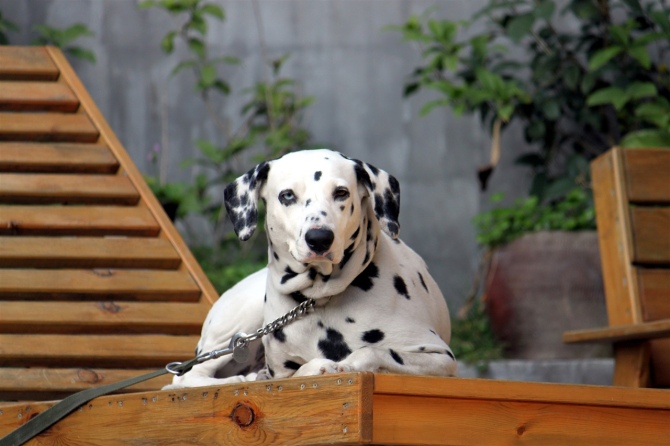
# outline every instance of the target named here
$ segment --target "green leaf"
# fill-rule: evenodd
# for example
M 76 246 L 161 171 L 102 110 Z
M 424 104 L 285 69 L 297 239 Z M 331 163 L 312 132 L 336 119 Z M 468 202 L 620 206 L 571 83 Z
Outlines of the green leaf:
M 560 117 L 561 113 L 560 104 L 555 100 L 549 100 L 542 104 L 542 110 L 546 118 L 551 121 L 555 121 Z
M 225 13 L 223 9 L 217 5 L 213 4 L 204 4 L 200 9 L 201 12 L 214 17 L 221 21 L 225 20 Z
M 646 48 L 642 46 L 634 46 L 627 51 L 630 56 L 639 62 L 641 66 L 645 69 L 649 69 L 651 66 L 651 58 Z
M 66 52 L 74 57 L 82 60 L 86 60 L 92 63 L 96 62 L 95 54 L 90 50 L 79 47 L 67 47 L 65 50 Z
M 161 41 L 161 49 L 167 54 L 171 54 L 174 50 L 174 38 L 176 37 L 177 33 L 176 31 L 170 31 L 165 35 Z
M 655 129 L 646 129 L 629 133 L 620 141 L 620 146 L 629 148 L 634 147 L 670 147 L 670 131 Z
M 426 115 L 430 112 L 435 108 L 441 106 L 448 106 L 450 102 L 446 99 L 436 99 L 438 100 L 434 100 L 430 101 L 423 105 L 418 114 L 422 117 Z
M 617 87 L 607 87 L 609 88 L 600 89 L 588 96 L 587 101 L 587 106 L 593 106 L 609 104 L 613 105 L 619 111 L 629 99 L 625 92 L 621 89 Z
M 200 39 L 196 38 L 189 38 L 188 43 L 189 47 L 192 52 L 195 53 L 198 58 L 203 59 L 205 58 L 205 46 L 204 42 Z
M 510 120 L 515 108 L 514 104 L 509 103 L 511 104 L 506 104 L 498 109 L 498 115 L 504 122 L 508 122 Z
M 626 90 L 626 94 L 629 99 L 640 99 L 645 97 L 656 96 L 658 93 L 656 86 L 650 82 L 633 82 Z
M 544 0 L 539 3 L 535 8 L 534 13 L 537 18 L 545 20 L 550 20 L 554 14 L 555 8 L 555 2 L 552 0 Z
M 194 60 L 187 60 L 181 62 L 171 71 L 171 75 L 173 76 L 177 74 L 179 72 L 185 69 L 190 68 L 197 66 L 197 62 Z
M 661 28 L 666 34 L 670 34 L 670 20 L 668 12 L 669 10 L 665 9 L 661 11 L 654 11 L 651 13 L 649 15 L 653 22 Z
M 590 59 L 588 65 L 589 71 L 595 71 L 607 63 L 612 59 L 622 52 L 623 48 L 619 47 L 610 47 L 597 51 Z
M 581 73 L 579 66 L 575 64 L 570 64 L 565 70 L 563 74 L 563 78 L 566 85 L 569 89 L 573 90 L 577 90 L 579 84 Z
M 535 21 L 535 15 L 532 13 L 519 14 L 521 15 L 516 16 L 510 20 L 506 27 L 506 32 L 509 37 L 512 41 L 516 43 L 520 42 L 520 40 L 531 32 L 533 25 Z
M 216 79 L 217 74 L 216 69 L 213 65 L 207 64 L 201 68 L 200 73 L 200 81 L 203 86 L 207 87 L 212 86 Z

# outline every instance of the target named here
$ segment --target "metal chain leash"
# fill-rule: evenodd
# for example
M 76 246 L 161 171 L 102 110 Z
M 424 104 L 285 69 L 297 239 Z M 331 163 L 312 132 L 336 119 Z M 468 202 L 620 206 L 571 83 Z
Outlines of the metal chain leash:
M 280 317 L 262 327 L 258 328 L 255 333 L 249 334 L 238 332 L 232 338 L 227 348 L 216 350 L 201 354 L 189 361 L 183 362 L 172 362 L 166 365 L 165 369 L 170 373 L 176 375 L 182 375 L 187 372 L 195 365 L 227 355 L 232 354 L 235 361 L 239 363 L 243 363 L 247 361 L 249 356 L 248 347 L 249 343 L 257 340 L 282 328 L 305 314 L 316 305 L 314 299 L 307 299 Z

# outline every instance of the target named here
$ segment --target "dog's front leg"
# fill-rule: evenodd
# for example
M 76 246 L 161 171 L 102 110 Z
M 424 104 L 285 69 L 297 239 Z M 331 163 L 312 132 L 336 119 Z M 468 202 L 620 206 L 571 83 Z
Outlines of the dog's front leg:
M 315 358 L 300 367 L 293 376 L 297 377 L 304 376 L 311 376 L 327 374 L 345 372 L 354 370 L 345 369 L 341 370 L 337 362 L 324 358 Z

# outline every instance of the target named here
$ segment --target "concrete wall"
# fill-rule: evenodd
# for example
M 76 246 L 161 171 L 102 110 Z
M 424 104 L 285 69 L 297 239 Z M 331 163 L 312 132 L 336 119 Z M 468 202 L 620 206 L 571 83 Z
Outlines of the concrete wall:
M 440 5 L 438 14 L 454 19 L 465 19 L 487 2 L 476 0 L 258 0 L 269 57 L 291 53 L 283 74 L 298 80 L 304 94 L 316 96 L 316 102 L 309 110 L 307 125 L 316 140 L 391 172 L 399 179 L 402 191 L 401 220 L 403 239 L 425 258 L 455 313 L 468 291 L 479 259 L 471 219 L 487 204 L 489 198 L 479 191 L 475 170 L 488 160 L 489 137 L 475 117 L 456 118 L 448 110 L 437 110 L 421 119 L 417 112 L 430 95 L 426 93 L 405 100 L 402 95 L 404 81 L 418 62 L 417 52 L 396 33 L 381 31 L 385 25 L 402 23 L 411 13 L 421 13 L 436 2 Z M 197 168 L 181 169 L 179 162 L 197 155 L 193 142 L 197 138 L 217 139 L 220 135 L 210 123 L 188 75 L 169 76 L 178 59 L 165 56 L 159 49 L 160 38 L 175 25 L 170 16 L 159 10 L 138 10 L 136 0 L 0 0 L 0 8 L 5 16 L 21 26 L 21 32 L 10 35 L 14 44 L 29 43 L 33 37 L 29 27 L 43 22 L 58 28 L 83 21 L 96 35 L 78 42 L 94 51 L 98 60 L 94 65 L 76 60 L 72 63 L 101 110 L 139 167 L 148 172 L 147 153 L 158 142 L 169 148 L 169 180 L 189 180 Z M 252 0 L 216 1 L 225 8 L 228 17 L 223 25 L 213 22 L 208 42 L 213 51 L 235 55 L 243 60 L 243 65 L 227 70 L 234 92 L 252 85 L 264 72 Z M 515 156 L 526 150 L 518 131 L 512 129 L 505 134 L 501 164 L 490 184 L 491 191 L 506 191 L 510 197 L 524 195 L 529 179 L 526 172 L 511 165 Z M 217 104 L 218 113 L 235 125 L 242 101 L 235 94 Z

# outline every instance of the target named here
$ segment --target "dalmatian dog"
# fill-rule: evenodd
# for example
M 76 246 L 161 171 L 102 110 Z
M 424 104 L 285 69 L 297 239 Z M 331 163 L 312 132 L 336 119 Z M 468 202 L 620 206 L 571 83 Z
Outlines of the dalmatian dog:
M 236 332 L 250 333 L 283 315 L 308 298 L 315 299 L 315 307 L 305 315 L 258 341 L 250 343 L 250 362 L 240 364 L 226 356 L 197 365 L 189 372 L 175 377 L 170 389 L 263 379 L 326 374 L 352 371 L 449 376 L 456 375 L 457 363 L 448 344 L 450 340 L 450 320 L 446 302 L 422 259 L 399 239 L 399 183 L 392 175 L 371 165 L 329 150 L 309 150 L 290 153 L 276 160 L 261 163 L 228 186 L 224 193 L 225 205 L 237 235 L 243 241 L 249 239 L 257 226 L 259 200 L 265 204 L 268 251 L 268 266 L 243 280 L 220 297 L 206 318 L 197 350 L 197 354 L 227 347 Z

